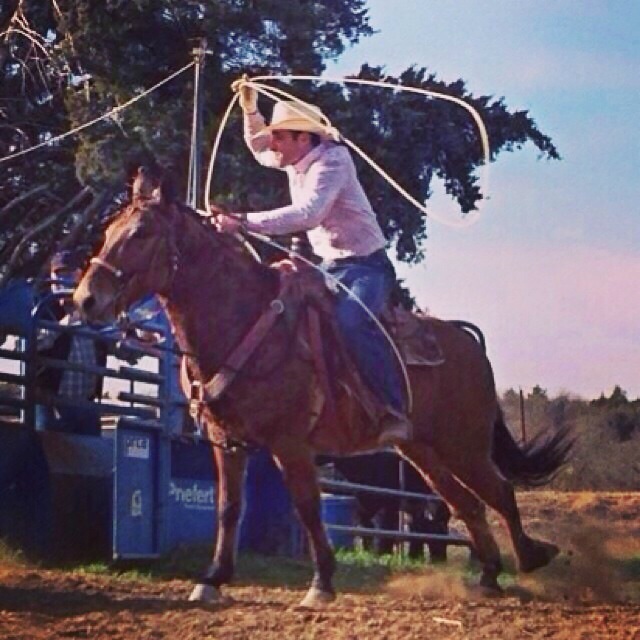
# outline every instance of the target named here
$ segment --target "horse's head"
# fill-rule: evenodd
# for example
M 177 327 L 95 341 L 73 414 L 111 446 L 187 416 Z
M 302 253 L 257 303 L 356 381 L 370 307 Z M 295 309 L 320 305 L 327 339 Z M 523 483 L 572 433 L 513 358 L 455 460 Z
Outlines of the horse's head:
M 98 254 L 93 257 L 74 294 L 74 303 L 88 321 L 111 322 L 134 302 L 150 293 L 166 293 L 172 285 L 179 261 L 178 236 L 178 207 L 167 194 L 159 177 L 148 170 L 141 168 L 133 183 L 132 201 L 113 217 L 106 229 L 104 242 Z
M 177 195 L 174 182 L 169 171 L 162 168 L 155 164 L 140 165 L 133 174 L 131 182 L 131 200 L 151 200 L 173 202 L 177 200 Z

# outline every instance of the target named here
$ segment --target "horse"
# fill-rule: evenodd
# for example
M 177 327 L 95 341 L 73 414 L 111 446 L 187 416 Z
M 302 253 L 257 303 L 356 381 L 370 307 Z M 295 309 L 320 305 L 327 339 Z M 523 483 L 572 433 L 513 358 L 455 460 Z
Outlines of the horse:
M 336 562 L 321 519 L 321 500 L 314 462 L 315 453 L 340 455 L 377 449 L 377 429 L 359 403 L 346 390 L 337 395 L 333 411 L 318 413 L 318 376 L 307 347 L 297 337 L 300 326 L 280 298 L 280 273 L 256 260 L 238 238 L 218 231 L 195 211 L 177 202 L 160 186 L 124 205 L 106 225 L 104 243 L 91 261 L 74 294 L 74 302 L 88 322 L 112 322 L 137 299 L 156 293 L 167 313 L 184 357 L 189 389 L 213 389 L 194 404 L 214 448 L 218 474 L 218 530 L 213 558 L 190 595 L 191 600 L 214 602 L 225 599 L 220 587 L 232 579 L 246 455 L 242 443 L 268 447 L 279 467 L 308 537 L 314 577 L 300 607 L 326 607 L 336 596 L 333 583 Z M 515 481 L 534 486 L 548 480 L 566 460 L 571 445 L 565 433 L 555 433 L 521 447 L 513 440 L 501 416 L 491 365 L 480 345 L 465 332 L 435 317 L 429 321 L 446 357 L 441 366 L 409 368 L 409 381 L 414 392 L 412 440 L 396 447 L 464 522 L 481 565 L 480 590 L 500 591 L 501 554 L 486 518 L 486 505 L 496 510 L 507 526 L 521 572 L 529 572 L 548 564 L 560 552 L 557 546 L 525 534 L 512 486 Z M 265 340 L 257 341 L 243 366 L 237 366 L 237 347 L 256 334 L 268 316 L 272 321 Z

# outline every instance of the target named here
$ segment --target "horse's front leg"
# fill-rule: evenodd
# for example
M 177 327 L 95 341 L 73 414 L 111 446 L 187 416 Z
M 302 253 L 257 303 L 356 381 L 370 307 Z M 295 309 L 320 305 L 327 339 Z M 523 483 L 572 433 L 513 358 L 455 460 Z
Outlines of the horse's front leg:
M 243 484 L 246 461 L 246 454 L 240 451 L 228 452 L 218 447 L 214 447 L 214 454 L 217 470 L 218 483 L 217 492 L 217 539 L 213 560 L 193 590 L 189 599 L 193 601 L 217 602 L 223 599 L 218 588 L 223 584 L 229 583 L 233 575 L 235 562 L 237 529 L 242 509 Z
M 300 441 L 280 443 L 272 447 L 273 456 L 283 475 L 299 517 L 307 532 L 314 569 L 314 575 L 310 589 L 300 604 L 301 607 L 310 608 L 322 607 L 336 598 L 332 582 L 335 566 L 334 553 L 329 543 L 321 517 L 321 506 L 320 491 L 312 454 Z

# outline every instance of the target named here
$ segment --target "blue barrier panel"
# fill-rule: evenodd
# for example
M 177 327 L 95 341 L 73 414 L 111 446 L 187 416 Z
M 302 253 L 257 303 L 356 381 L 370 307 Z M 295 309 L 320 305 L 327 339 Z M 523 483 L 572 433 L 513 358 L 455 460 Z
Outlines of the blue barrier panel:
M 216 529 L 216 471 L 214 466 L 212 446 L 209 442 L 183 442 L 173 440 L 171 444 L 171 467 L 167 503 L 167 543 L 169 548 L 182 544 L 194 543 L 214 544 Z
M 23 428 L 20 424 L 0 422 L 0 537 L 11 545 L 22 549 L 29 555 L 41 558 L 49 556 L 52 546 L 52 533 L 53 521 L 51 487 L 48 463 L 41 443 L 35 432 Z
M 239 548 L 267 554 L 279 554 L 293 556 L 303 555 L 305 547 L 305 535 L 296 515 L 287 489 L 280 472 L 267 450 L 262 450 L 250 456 L 248 464 L 245 485 L 245 509 L 240 530 Z
M 325 525 L 330 525 L 355 526 L 356 520 L 357 499 L 353 496 L 339 495 L 323 494 L 321 498 L 322 508 L 322 519 Z M 328 536 L 334 548 L 353 548 L 354 535 L 350 533 L 339 531 L 334 531 L 329 528 L 327 530 Z
M 216 529 L 216 486 L 214 482 L 200 479 L 172 478 L 170 479 L 167 514 L 168 542 L 169 547 L 185 543 L 191 543 L 214 544 Z
M 114 557 L 145 557 L 169 550 L 180 544 L 214 544 L 216 532 L 216 480 L 211 444 L 206 442 L 187 443 L 176 441 L 171 442 L 171 472 L 166 486 L 158 481 L 158 469 L 159 433 L 147 428 L 135 429 L 133 421 L 127 421 L 127 428 L 118 427 L 116 434 L 116 457 L 114 487 Z M 240 527 L 239 549 L 261 553 L 297 556 L 304 554 L 306 546 L 305 535 L 299 523 L 280 473 L 267 450 L 249 456 L 244 490 L 245 506 Z M 158 495 L 166 497 L 165 507 L 160 518 L 157 505 Z M 159 543 L 158 523 L 159 519 L 164 535 L 163 544 Z
M 279 471 L 267 451 L 263 450 L 249 456 L 244 489 L 245 506 L 240 526 L 239 549 L 267 554 L 301 555 L 305 549 L 304 535 L 296 517 L 290 498 Z M 171 448 L 171 476 L 169 482 L 167 513 L 168 517 L 167 530 L 168 547 L 191 543 L 213 544 L 217 530 L 216 515 L 216 487 L 217 481 L 211 443 L 187 443 L 173 441 Z
M 158 465 L 159 443 L 159 431 L 141 427 L 135 428 L 132 421 L 128 421 L 126 428 L 119 426 L 116 430 L 115 443 L 113 533 L 113 558 L 154 557 L 159 555 L 160 547 L 158 525 L 158 500 L 159 480 Z

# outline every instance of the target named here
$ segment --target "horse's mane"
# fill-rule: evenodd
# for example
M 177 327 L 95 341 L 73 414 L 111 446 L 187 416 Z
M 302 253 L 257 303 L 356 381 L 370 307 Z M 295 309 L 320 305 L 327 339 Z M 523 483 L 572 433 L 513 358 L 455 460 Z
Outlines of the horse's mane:
M 178 201 L 174 201 L 170 203 L 151 201 L 138 206 L 173 207 L 178 214 L 179 228 L 176 232 L 178 244 L 184 246 L 192 242 L 204 242 L 212 254 L 219 255 L 223 252 L 225 261 L 233 264 L 235 268 L 248 272 L 270 289 L 274 289 L 277 285 L 279 278 L 278 273 L 256 259 L 243 242 L 234 235 L 221 232 L 216 229 L 207 218 L 194 209 Z M 195 259 L 206 257 L 191 255 Z
M 239 239 L 234 235 L 220 232 L 216 230 L 209 220 L 194 209 L 182 203 L 174 202 L 175 208 L 188 219 L 196 223 L 195 228 L 199 229 L 204 238 L 218 249 L 222 248 L 226 252 L 228 252 L 245 260 L 257 271 L 260 271 L 270 276 L 274 275 L 273 271 L 255 259 L 255 257 Z

